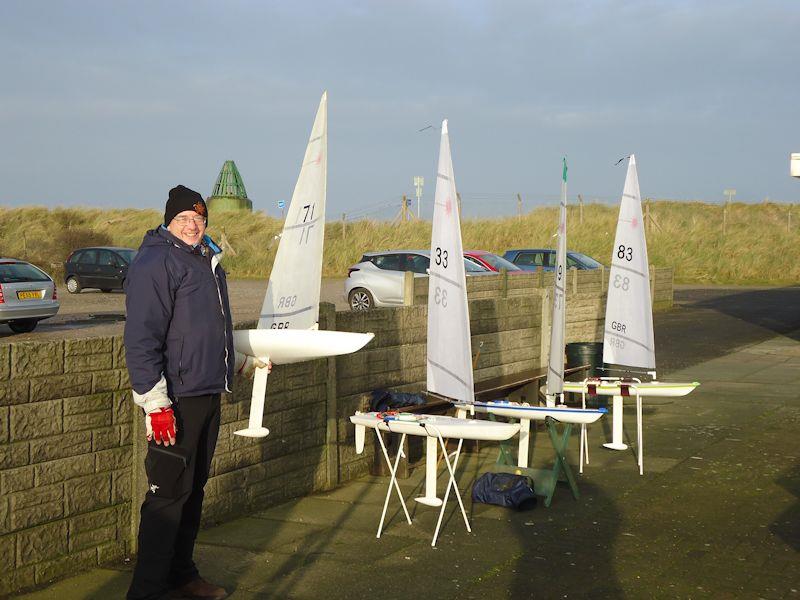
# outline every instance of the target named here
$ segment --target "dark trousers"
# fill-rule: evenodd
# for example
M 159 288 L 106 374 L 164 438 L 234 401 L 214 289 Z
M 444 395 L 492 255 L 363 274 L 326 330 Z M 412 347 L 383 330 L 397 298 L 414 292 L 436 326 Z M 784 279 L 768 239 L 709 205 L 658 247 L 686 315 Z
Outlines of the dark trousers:
M 138 540 L 138 557 L 131 585 L 127 595 L 128 600 L 158 599 L 171 589 L 185 584 L 198 576 L 198 570 L 192 559 L 195 540 L 199 529 L 204 492 L 218 435 L 220 422 L 220 394 L 202 396 L 177 398 L 173 405 L 178 427 L 177 446 L 155 446 L 155 442 L 151 442 L 146 461 L 149 489 L 142 504 Z M 177 469 L 168 468 L 166 472 L 157 465 L 164 465 L 164 449 L 174 452 L 186 460 L 185 469 L 180 461 Z M 173 457 L 167 456 L 170 465 Z M 157 481 L 160 485 L 151 484 Z

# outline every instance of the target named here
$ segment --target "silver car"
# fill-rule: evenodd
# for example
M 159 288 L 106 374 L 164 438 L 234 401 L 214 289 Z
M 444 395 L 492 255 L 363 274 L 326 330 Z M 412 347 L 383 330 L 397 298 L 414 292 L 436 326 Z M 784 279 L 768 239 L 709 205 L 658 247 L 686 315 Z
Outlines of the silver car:
M 359 263 L 349 267 L 348 276 L 345 282 L 345 291 L 351 311 L 363 311 L 376 307 L 399 306 L 403 304 L 403 291 L 405 272 L 409 271 L 414 273 L 414 277 L 427 277 L 431 253 L 427 250 L 396 250 L 392 251 L 364 253 Z M 464 258 L 466 272 L 468 276 L 478 274 L 492 274 L 489 270 Z
M 9 258 L 0 258 L 0 324 L 6 324 L 16 333 L 24 333 L 33 331 L 39 321 L 54 316 L 58 312 L 60 304 L 57 298 L 57 291 L 52 278 L 39 268 L 27 262 Z

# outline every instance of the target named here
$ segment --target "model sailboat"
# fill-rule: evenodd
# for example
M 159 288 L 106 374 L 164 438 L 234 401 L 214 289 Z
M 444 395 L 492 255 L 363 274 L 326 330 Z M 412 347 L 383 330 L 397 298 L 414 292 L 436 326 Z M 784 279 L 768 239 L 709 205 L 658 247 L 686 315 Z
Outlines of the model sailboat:
M 603 361 L 633 372 L 652 376 L 652 381 L 642 381 L 637 377 L 608 377 L 565 383 L 565 391 L 613 396 L 612 442 L 603 445 L 612 450 L 625 450 L 628 446 L 622 442 L 623 396 L 635 396 L 637 405 L 637 438 L 639 471 L 643 474 L 642 396 L 676 397 L 686 395 L 698 386 L 699 382 L 683 383 L 664 383 L 656 381 L 654 340 L 649 268 L 639 185 L 635 157 L 630 155 L 621 202 L 610 269 L 605 321 Z
M 356 333 L 318 330 L 319 306 L 323 253 L 327 172 L 327 91 L 321 99 L 296 185 L 288 211 L 256 330 L 239 330 L 234 332 L 234 346 L 237 351 L 277 365 L 351 353 L 360 349 L 375 336 L 371 333 Z M 255 372 L 248 428 L 234 432 L 246 437 L 264 437 L 270 432 L 262 425 L 267 379 L 267 368 L 258 368 Z
M 465 272 L 457 198 L 451 155 L 447 120 L 443 120 L 434 206 L 429 277 L 427 359 L 427 391 L 454 401 L 472 403 L 474 398 L 471 346 Z M 436 543 L 450 491 L 454 490 L 467 531 L 471 529 L 455 479 L 456 467 L 464 439 L 501 441 L 513 437 L 519 430 L 519 424 L 453 417 L 418 414 L 384 414 L 374 413 L 357 413 L 349 419 L 356 425 L 356 452 L 363 450 L 365 428 L 402 434 L 401 449 L 406 435 L 426 436 L 426 492 L 416 501 L 429 506 L 441 506 L 432 545 Z M 391 473 L 391 479 L 378 532 L 379 537 L 393 485 L 405 510 L 405 503 L 396 480 L 397 458 L 393 467 L 379 433 L 378 440 Z M 436 495 L 437 461 L 440 447 L 450 477 L 443 501 Z M 446 438 L 460 440 L 451 462 L 445 443 Z M 411 522 L 406 509 L 406 519 Z

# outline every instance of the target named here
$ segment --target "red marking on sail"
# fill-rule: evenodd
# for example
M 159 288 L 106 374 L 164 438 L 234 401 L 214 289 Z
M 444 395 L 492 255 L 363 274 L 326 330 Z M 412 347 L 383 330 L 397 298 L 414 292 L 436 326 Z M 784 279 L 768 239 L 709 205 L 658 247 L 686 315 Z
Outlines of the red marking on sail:
M 450 196 L 447 196 L 445 202 L 445 207 L 446 215 L 449 217 L 452 211 L 452 200 Z

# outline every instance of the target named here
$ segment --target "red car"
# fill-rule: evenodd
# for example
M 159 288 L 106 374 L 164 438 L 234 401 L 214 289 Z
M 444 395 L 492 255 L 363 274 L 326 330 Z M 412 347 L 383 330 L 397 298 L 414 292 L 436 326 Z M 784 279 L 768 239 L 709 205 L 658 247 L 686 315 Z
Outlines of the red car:
M 475 264 L 494 272 L 498 272 L 502 269 L 506 269 L 510 274 L 525 273 L 522 269 L 506 259 L 487 251 L 479 250 L 469 250 L 464 252 L 465 259 Z

